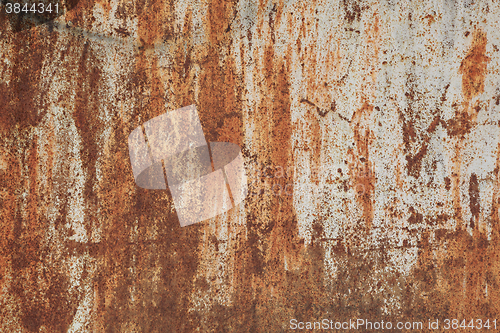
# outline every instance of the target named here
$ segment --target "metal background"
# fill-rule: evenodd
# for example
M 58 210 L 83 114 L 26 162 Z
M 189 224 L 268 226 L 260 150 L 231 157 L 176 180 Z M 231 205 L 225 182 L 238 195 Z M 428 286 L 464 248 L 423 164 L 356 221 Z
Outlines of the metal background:
M 358 318 L 396 320 L 496 318 L 499 313 L 499 219 L 500 3 L 496 1 L 237 1 L 83 1 L 53 24 L 13 33 L 4 13 L 0 15 L 0 332 L 286 332 L 293 317 L 303 321 Z M 242 147 L 250 177 L 251 192 L 244 204 L 212 220 L 180 229 L 169 191 L 142 190 L 135 185 L 128 156 L 127 135 L 136 127 L 159 114 L 196 103 L 207 140 L 234 142 Z

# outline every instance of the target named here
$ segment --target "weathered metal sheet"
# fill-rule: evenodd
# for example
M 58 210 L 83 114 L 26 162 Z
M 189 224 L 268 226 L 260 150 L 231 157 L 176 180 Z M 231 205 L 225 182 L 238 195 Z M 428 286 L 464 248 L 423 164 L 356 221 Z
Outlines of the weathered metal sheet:
M 196 1 L 92 1 L 68 2 L 68 11 L 50 23 L 17 30 L 3 9 L 0 15 L 0 251 L 0 332 L 207 332 L 273 332 L 290 330 L 290 319 L 303 321 L 364 319 L 423 323 L 426 331 L 430 320 L 457 319 L 498 319 L 500 302 L 499 286 L 500 114 L 499 1 Z M 249 194 L 242 204 L 210 220 L 181 228 L 169 190 L 144 190 L 135 184 L 126 140 L 131 132 L 153 117 L 195 103 L 207 142 L 231 142 L 241 146 L 248 176 Z

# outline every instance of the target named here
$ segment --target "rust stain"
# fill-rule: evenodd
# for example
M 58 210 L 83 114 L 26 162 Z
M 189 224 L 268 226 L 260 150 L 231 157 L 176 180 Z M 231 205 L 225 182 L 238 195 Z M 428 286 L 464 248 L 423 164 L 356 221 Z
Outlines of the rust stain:
M 373 170 L 373 166 L 370 160 L 369 151 L 369 147 L 373 139 L 373 135 L 367 125 L 374 107 L 366 103 L 357 111 L 352 121 L 354 125 L 354 129 L 355 151 L 351 150 L 350 153 L 351 158 L 349 162 L 349 168 L 352 172 L 353 182 L 357 196 L 357 199 L 362 207 L 365 221 L 367 229 L 371 229 L 373 217 L 373 206 L 372 197 L 375 184 L 375 176 Z
M 432 23 L 436 22 L 435 21 L 435 19 L 433 15 L 429 14 L 428 14 L 422 19 L 427 20 L 429 26 L 433 24 Z
M 0 231 L 0 331 L 43 332 L 89 331 L 156 332 L 232 331 L 237 332 L 286 332 L 292 317 L 300 320 L 365 318 L 389 321 L 455 318 L 496 318 L 500 312 L 499 201 L 500 164 L 497 123 L 481 123 L 482 113 L 491 118 L 497 111 L 491 85 L 498 75 L 497 54 L 487 52 L 498 37 L 490 17 L 480 24 L 473 19 L 482 15 L 475 6 L 463 6 L 463 28 L 450 16 L 458 5 L 448 4 L 416 21 L 411 18 L 418 5 L 403 6 L 343 0 L 339 6 L 313 2 L 247 2 L 230 0 L 188 3 L 164 1 L 134 3 L 97 1 L 71 2 L 74 9 L 59 18 L 61 25 L 41 26 L 14 33 L 6 20 L 0 20 Z M 190 104 L 196 104 L 207 140 L 233 142 L 241 146 L 248 167 L 257 167 L 257 188 L 243 204 L 223 215 L 192 227 L 180 228 L 169 191 L 144 190 L 135 186 L 129 163 L 127 137 L 131 130 L 157 115 Z M 333 190 L 338 187 L 347 193 L 350 186 L 357 194 L 347 199 Z M 452 81 L 457 74 L 463 78 L 457 93 Z M 290 195 L 282 193 L 290 184 Z
M 477 226 L 480 212 L 480 199 L 479 186 L 478 179 L 476 174 L 472 173 L 469 183 L 469 203 L 470 209 L 472 216 L 470 223 L 470 227 L 474 230 Z
M 472 43 L 466 56 L 462 61 L 460 65 L 459 72 L 462 76 L 462 91 L 466 104 L 467 111 L 471 112 L 468 108 L 472 98 L 484 92 L 484 82 L 488 64 L 491 59 L 486 54 L 486 50 L 487 40 L 486 33 L 481 30 L 477 30 L 473 32 Z
M 498 289 L 491 286 L 499 284 L 495 275 L 498 269 L 498 259 L 496 242 L 497 234 L 497 223 L 493 221 L 491 239 L 486 236 L 487 232 L 479 224 L 481 208 L 480 181 L 475 173 L 471 173 L 467 182 L 469 206 L 471 217 L 470 221 L 464 221 L 462 202 L 463 155 L 465 139 L 477 125 L 476 118 L 479 107 L 472 108 L 469 106 L 473 98 L 484 92 L 485 77 L 487 73 L 487 66 L 491 59 L 486 56 L 486 33 L 478 29 L 473 35 L 472 44 L 466 57 L 462 60 L 459 71 L 462 76 L 462 93 L 465 101 L 462 112 L 458 111 L 456 117 L 447 121 L 438 120 L 453 141 L 451 176 L 445 177 L 445 189 L 452 192 L 452 200 L 456 227 L 455 231 L 439 230 L 435 231 L 436 241 L 431 244 L 428 233 L 420 242 L 419 261 L 415 277 L 420 289 L 424 289 L 430 295 L 429 299 L 441 299 L 441 301 L 432 305 L 432 310 L 426 311 L 425 316 L 430 315 L 430 311 L 437 313 L 457 313 L 476 317 L 482 313 L 498 313 L 497 306 L 492 306 L 491 299 L 498 299 Z M 434 253 L 440 253 L 432 248 L 439 244 L 446 244 L 446 251 L 437 255 L 437 264 Z M 495 198 L 492 201 L 492 221 L 497 213 Z M 420 306 L 427 307 L 430 303 L 419 300 Z M 453 105 L 457 110 L 461 108 Z M 445 222 L 450 217 L 445 217 Z
M 442 123 L 438 115 L 432 122 L 427 129 L 427 133 L 423 135 L 424 139 L 417 153 L 413 155 L 409 154 L 406 155 L 408 174 L 414 177 L 418 178 L 420 173 L 423 158 L 426 156 L 430 139 L 434 133 L 438 124 Z M 404 122 L 403 127 L 403 131 L 405 139 L 405 145 L 408 152 L 411 148 L 411 143 L 415 143 L 417 136 L 412 122 Z

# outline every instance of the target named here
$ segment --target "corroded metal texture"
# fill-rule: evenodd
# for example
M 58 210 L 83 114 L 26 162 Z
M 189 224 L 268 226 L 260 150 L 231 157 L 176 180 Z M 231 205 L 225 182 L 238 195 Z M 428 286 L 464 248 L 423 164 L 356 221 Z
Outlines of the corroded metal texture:
M 289 330 L 292 317 L 300 321 L 365 319 L 391 321 L 495 318 L 499 315 L 500 79 L 499 1 L 296 1 L 102 1 L 82 0 L 52 23 L 15 32 L 3 11 L 0 15 L 0 308 L 0 332 L 273 332 Z M 223 215 L 181 229 L 169 190 L 146 190 L 135 186 L 126 139 L 136 127 L 160 114 L 195 103 L 208 142 L 233 142 L 242 148 L 248 175 L 249 194 L 244 202 Z

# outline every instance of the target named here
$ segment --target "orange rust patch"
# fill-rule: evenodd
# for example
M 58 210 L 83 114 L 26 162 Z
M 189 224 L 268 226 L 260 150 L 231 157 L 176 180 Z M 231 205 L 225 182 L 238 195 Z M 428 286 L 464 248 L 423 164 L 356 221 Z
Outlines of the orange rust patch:
M 372 171 L 373 167 L 372 163 L 369 159 L 369 145 L 373 139 L 373 135 L 368 126 L 373 107 L 365 102 L 361 108 L 356 112 L 352 120 L 354 130 L 355 150 L 350 150 L 349 167 L 354 188 L 357 193 L 356 198 L 363 208 L 363 214 L 367 228 L 371 228 L 373 217 L 372 197 L 375 181 L 375 177 Z
M 242 128 L 242 123 L 240 118 L 236 116 L 232 116 L 224 119 L 223 124 L 218 130 L 219 140 L 222 142 L 227 142 L 240 143 L 241 138 L 243 137 Z
M 459 69 L 459 73 L 462 74 L 462 94 L 468 106 L 471 99 L 476 96 L 484 92 L 484 82 L 487 70 L 487 66 L 490 60 L 490 59 L 486 54 L 486 48 L 487 40 L 486 33 L 480 30 L 474 32 L 471 46 L 466 56 L 463 60 Z
M 435 19 L 433 15 L 429 14 L 427 15 L 422 19 L 427 20 L 429 26 L 436 21 L 435 20 Z

